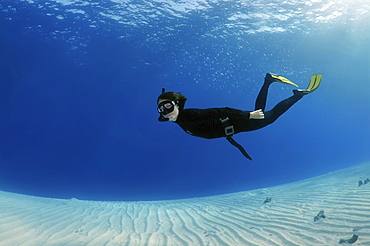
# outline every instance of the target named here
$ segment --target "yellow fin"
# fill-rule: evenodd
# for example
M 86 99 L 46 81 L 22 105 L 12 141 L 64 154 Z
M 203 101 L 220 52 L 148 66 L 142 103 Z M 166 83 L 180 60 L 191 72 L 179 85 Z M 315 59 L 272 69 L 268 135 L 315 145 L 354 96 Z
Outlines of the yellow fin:
M 307 88 L 308 89 L 298 89 L 298 91 L 301 91 L 305 93 L 306 94 L 310 93 L 314 91 L 318 88 L 321 83 L 322 78 L 322 74 L 318 74 L 316 75 L 312 75 L 311 78 L 310 82 Z
M 288 79 L 282 76 L 277 75 L 272 73 L 269 73 L 274 80 L 275 78 L 275 82 L 276 81 L 292 85 L 298 87 L 298 85 L 297 85 Z

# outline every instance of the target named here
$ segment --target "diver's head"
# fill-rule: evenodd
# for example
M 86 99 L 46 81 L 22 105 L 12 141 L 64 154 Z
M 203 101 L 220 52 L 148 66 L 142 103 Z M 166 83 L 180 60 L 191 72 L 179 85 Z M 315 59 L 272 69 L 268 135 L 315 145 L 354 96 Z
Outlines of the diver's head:
M 187 99 L 187 98 L 182 95 L 181 93 L 169 92 L 164 92 L 159 96 L 157 100 L 158 112 L 165 118 L 166 118 L 171 121 L 176 121 L 177 118 L 179 114 L 179 110 L 184 108 L 184 105 Z

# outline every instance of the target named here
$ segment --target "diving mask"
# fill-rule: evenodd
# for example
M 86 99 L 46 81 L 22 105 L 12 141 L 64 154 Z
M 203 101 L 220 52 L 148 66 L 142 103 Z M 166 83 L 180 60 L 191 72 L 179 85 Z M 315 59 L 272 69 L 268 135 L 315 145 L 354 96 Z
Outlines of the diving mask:
M 174 111 L 174 109 L 175 103 L 172 101 L 164 101 L 159 104 L 157 109 L 160 114 L 165 115 L 166 115 Z

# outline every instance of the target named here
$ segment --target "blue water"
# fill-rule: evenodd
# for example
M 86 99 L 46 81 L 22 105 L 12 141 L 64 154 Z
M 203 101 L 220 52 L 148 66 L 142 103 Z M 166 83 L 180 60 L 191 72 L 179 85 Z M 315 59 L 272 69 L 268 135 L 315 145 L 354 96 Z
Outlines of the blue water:
M 0 8 L 0 190 L 47 197 L 99 200 L 148 200 L 184 198 L 213 195 L 278 185 L 319 175 L 370 160 L 370 8 L 367 1 L 305 1 L 223 1 L 219 0 L 155 1 L 108 0 L 104 1 L 60 0 L 37 1 L 27 0 L 1 0 Z M 244 146 L 254 160 L 249 161 L 224 139 L 207 140 L 190 136 L 174 123 L 157 122 L 156 99 L 164 86 L 168 91 L 180 91 L 189 98 L 187 107 L 201 108 L 226 106 L 248 110 L 253 110 L 255 99 L 267 72 L 284 75 L 305 89 L 312 74 L 323 73 L 323 81 L 319 89 L 301 100 L 273 124 L 261 130 L 236 135 L 235 139 Z M 292 94 L 290 86 L 274 83 L 269 92 L 268 109 Z

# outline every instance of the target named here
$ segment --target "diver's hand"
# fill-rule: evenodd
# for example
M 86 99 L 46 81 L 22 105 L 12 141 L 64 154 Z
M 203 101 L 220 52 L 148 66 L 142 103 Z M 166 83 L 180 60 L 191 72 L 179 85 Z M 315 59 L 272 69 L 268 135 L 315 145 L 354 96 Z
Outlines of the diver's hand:
M 263 112 L 262 109 L 261 109 L 254 111 L 250 112 L 250 119 L 264 119 L 265 117 Z

